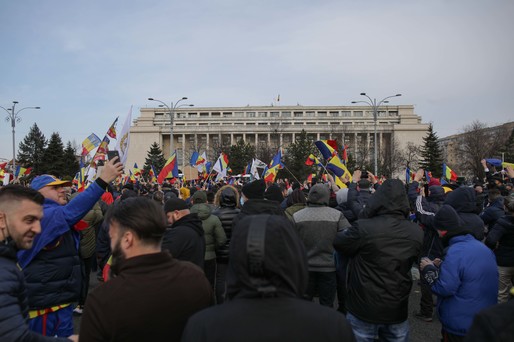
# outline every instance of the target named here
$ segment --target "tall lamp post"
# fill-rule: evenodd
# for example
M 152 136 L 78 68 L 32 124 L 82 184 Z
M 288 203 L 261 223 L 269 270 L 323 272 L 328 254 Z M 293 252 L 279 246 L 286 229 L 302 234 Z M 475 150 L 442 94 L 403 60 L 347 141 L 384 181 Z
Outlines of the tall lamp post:
M 5 110 L 8 114 L 7 118 L 6 116 L 6 121 L 10 121 L 11 122 L 12 132 L 12 154 L 13 152 L 12 167 L 13 167 L 12 172 L 15 172 L 16 167 L 15 158 L 15 130 L 16 122 L 20 122 L 21 121 L 21 117 L 19 117 L 19 113 L 24 110 L 27 109 L 40 109 L 40 107 L 25 107 L 20 109 L 16 111 L 15 107 L 18 102 L 19 101 L 13 101 L 13 103 L 12 108 L 7 108 L 7 109 L 1 106 L 0 107 L 1 108 Z
M 350 103 L 355 104 L 360 103 L 364 103 L 368 105 L 372 108 L 373 112 L 374 124 L 374 175 L 377 176 L 378 174 L 377 149 L 377 129 L 378 111 L 380 106 L 385 103 L 389 103 L 388 99 L 401 96 L 401 94 L 392 95 L 384 98 L 382 100 L 378 101 L 374 98 L 369 97 L 366 93 L 360 93 L 361 96 L 365 96 L 369 101 L 353 101 Z
M 149 101 L 155 101 L 160 103 L 169 111 L 170 117 L 170 157 L 174 152 L 173 131 L 174 113 L 175 109 L 176 109 L 182 106 L 195 106 L 191 104 L 184 104 L 179 106 L 180 102 L 188 99 L 187 97 L 183 97 L 175 102 L 171 102 L 170 106 L 169 106 L 164 102 L 160 100 L 152 98 L 148 98 Z

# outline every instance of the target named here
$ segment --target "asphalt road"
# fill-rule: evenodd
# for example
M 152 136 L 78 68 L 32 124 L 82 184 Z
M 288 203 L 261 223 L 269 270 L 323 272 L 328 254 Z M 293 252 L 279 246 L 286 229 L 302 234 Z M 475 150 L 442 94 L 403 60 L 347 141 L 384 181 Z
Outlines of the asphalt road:
M 419 285 L 417 285 L 417 281 L 415 281 L 409 298 L 409 314 L 410 336 L 410 341 L 417 342 L 440 341 L 440 337 L 441 325 L 436 315 L 434 316 L 434 320 L 431 322 L 420 321 L 414 317 L 414 312 L 419 310 L 419 304 L 421 296 Z M 76 315 L 74 319 L 75 334 L 80 334 L 80 316 Z M 96 274 L 91 273 L 90 292 L 92 289 L 100 284 L 96 278 Z

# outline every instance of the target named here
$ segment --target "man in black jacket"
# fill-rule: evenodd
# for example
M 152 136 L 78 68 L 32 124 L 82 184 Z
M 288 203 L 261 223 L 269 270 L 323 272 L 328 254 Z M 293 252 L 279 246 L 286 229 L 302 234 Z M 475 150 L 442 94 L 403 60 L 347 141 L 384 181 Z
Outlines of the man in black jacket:
M 164 208 L 169 225 L 164 234 L 162 245 L 162 250 L 169 250 L 173 257 L 180 260 L 189 261 L 197 265 L 203 269 L 204 265 L 205 243 L 202 222 L 196 213 L 190 213 L 189 207 L 183 199 L 173 198 L 166 202 Z
M 394 179 L 385 181 L 369 200 L 367 205 L 361 212 L 357 221 L 349 228 L 338 234 L 334 243 L 335 248 L 343 254 L 352 258 L 348 268 L 346 308 L 348 312 L 347 317 L 358 339 L 371 341 L 376 337 L 398 341 L 408 341 L 408 300 L 412 285 L 411 268 L 420 253 L 423 239 L 423 233 L 420 227 L 408 220 L 409 204 L 403 183 Z
M 308 283 L 307 257 L 303 244 L 291 223 L 287 218 L 275 215 L 259 215 L 246 217 L 235 227 L 230 247 L 230 257 L 227 275 L 229 302 L 201 311 L 190 318 L 182 337 L 182 342 L 215 341 L 244 341 L 248 342 L 259 341 L 277 342 L 288 341 L 355 341 L 354 337 L 350 326 L 342 314 L 336 311 L 302 299 Z
M 17 185 L 9 185 L 0 189 L 0 313 L 0 341 L 69 341 L 69 339 L 42 336 L 30 330 L 27 323 L 28 311 L 28 302 L 24 277 L 17 264 L 16 251 L 23 249 L 28 249 L 32 247 L 35 236 L 41 232 L 41 219 L 43 215 L 43 207 L 44 197 L 37 191 Z M 70 339 L 77 340 L 75 335 Z

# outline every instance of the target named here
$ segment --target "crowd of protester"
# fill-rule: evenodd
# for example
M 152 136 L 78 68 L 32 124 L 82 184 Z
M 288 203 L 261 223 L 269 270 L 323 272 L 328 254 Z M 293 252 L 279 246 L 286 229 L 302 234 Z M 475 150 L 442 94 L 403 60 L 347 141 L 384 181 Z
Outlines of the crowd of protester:
M 122 173 L 123 164 L 113 160 L 106 163 L 100 176 L 82 192 L 76 192 L 72 183 L 47 175 L 36 176 L 28 187 L 9 185 L 0 188 L 0 341 L 32 341 L 79 340 L 73 329 L 73 315 L 81 315 L 80 341 L 216 341 L 314 341 L 409 341 L 409 316 L 430 323 L 436 314 L 442 326 L 442 341 L 505 341 L 514 339 L 514 301 L 508 301 L 514 294 L 514 170 L 510 167 L 498 172 L 483 160 L 486 179 L 471 186 L 445 183 L 434 177 L 426 179 L 424 170 L 419 170 L 409 184 L 393 178 L 380 182 L 372 173 L 355 170 L 351 178 L 340 177 L 346 187 L 340 189 L 330 174 L 325 181 L 298 182 L 282 179 L 268 185 L 262 180 L 229 184 L 201 181 L 154 184 L 140 182 L 114 186 L 112 182 Z M 413 284 L 412 267 L 419 269 L 421 296 L 418 312 L 409 312 L 409 297 Z M 90 274 L 95 274 L 101 285 L 89 292 Z

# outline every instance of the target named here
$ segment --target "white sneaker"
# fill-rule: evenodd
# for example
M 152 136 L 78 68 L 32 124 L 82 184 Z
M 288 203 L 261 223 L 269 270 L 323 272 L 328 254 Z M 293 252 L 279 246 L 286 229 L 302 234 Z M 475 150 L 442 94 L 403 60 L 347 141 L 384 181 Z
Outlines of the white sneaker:
M 83 310 L 81 306 L 77 306 L 73 311 L 73 313 L 78 314 L 76 315 L 81 315 L 83 312 Z

